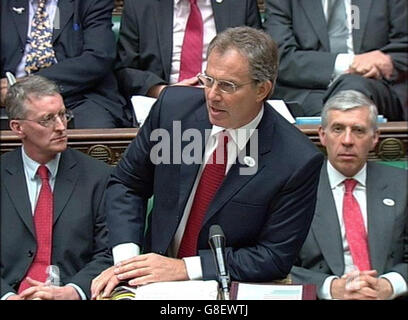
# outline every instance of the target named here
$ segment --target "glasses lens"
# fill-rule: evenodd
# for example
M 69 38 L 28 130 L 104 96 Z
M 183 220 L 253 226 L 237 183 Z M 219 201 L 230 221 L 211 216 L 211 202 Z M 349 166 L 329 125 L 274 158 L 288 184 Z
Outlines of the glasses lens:
M 219 87 L 221 91 L 228 93 L 233 93 L 235 90 L 235 84 L 231 83 L 233 82 L 225 81 L 219 81 L 218 83 L 218 87 Z

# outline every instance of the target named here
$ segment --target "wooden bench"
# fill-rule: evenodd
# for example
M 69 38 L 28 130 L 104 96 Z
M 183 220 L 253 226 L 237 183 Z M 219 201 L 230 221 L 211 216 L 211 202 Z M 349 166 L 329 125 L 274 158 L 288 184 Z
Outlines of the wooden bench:
M 130 142 L 136 136 L 138 129 L 134 128 L 120 128 L 116 129 L 72 129 L 68 130 L 69 142 L 69 146 L 88 154 L 93 157 L 104 161 L 111 165 L 116 165 Z M 389 164 L 407 168 L 408 158 L 407 152 L 408 148 L 408 122 L 389 122 L 384 124 L 380 124 L 380 140 L 376 148 L 369 156 L 369 161 L 382 161 Z M 0 154 L 13 150 L 21 144 L 19 139 L 12 131 L 2 130 L 0 133 Z M 297 127 L 314 143 L 325 153 L 318 136 L 318 125 L 302 125 Z

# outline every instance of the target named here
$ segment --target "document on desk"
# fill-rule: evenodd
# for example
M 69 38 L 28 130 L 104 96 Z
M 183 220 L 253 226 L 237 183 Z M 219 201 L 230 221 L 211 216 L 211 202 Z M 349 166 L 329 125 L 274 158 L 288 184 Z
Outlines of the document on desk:
M 302 300 L 302 285 L 277 285 L 255 284 L 251 284 L 239 283 L 238 287 L 236 300 Z
M 134 112 L 136 116 L 138 124 L 141 127 L 146 119 L 149 113 L 151 108 L 156 101 L 157 99 L 145 96 L 137 95 L 133 96 L 132 96 L 131 100 Z

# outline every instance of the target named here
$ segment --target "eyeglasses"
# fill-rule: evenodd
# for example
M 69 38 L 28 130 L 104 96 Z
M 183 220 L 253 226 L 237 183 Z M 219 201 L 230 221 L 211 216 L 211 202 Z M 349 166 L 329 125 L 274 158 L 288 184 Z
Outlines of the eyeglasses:
M 30 121 L 35 122 L 42 126 L 47 128 L 50 127 L 55 126 L 56 121 L 57 117 L 63 122 L 69 122 L 74 116 L 71 110 L 65 109 L 63 110 L 62 110 L 56 114 L 50 114 L 45 117 L 44 118 L 39 120 L 27 119 L 15 119 L 17 120 Z
M 229 94 L 236 93 L 237 89 L 243 86 L 251 83 L 255 81 L 251 80 L 250 82 L 239 84 L 235 84 L 234 82 L 226 80 L 218 80 L 214 78 L 204 74 L 199 73 L 197 76 L 198 80 L 201 85 L 206 87 L 208 88 L 212 88 L 215 83 L 217 83 L 217 87 L 221 92 Z

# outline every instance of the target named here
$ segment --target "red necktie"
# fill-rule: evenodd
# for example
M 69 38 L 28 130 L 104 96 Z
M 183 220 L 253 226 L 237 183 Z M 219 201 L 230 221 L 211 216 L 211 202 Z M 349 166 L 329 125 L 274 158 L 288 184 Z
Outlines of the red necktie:
M 36 234 L 37 246 L 37 251 L 34 259 L 26 275 L 27 276 L 38 281 L 45 282 L 47 277 L 46 273 L 46 269 L 51 263 L 52 234 L 53 212 L 53 196 L 49 182 L 48 171 L 47 167 L 45 165 L 41 165 L 38 169 L 37 173 L 40 177 L 42 183 L 34 214 L 34 222 Z M 18 292 L 21 292 L 30 286 L 25 279 L 20 285 Z
M 197 0 L 190 0 L 190 14 L 188 18 L 182 48 L 180 62 L 180 66 L 179 81 L 196 76 L 197 74 L 201 72 L 202 66 L 203 42 L 203 22 L 200 10 L 197 4 Z
M 365 228 L 364 223 L 359 204 L 353 195 L 353 191 L 357 183 L 357 181 L 353 179 L 347 179 L 344 181 L 345 191 L 343 202 L 343 217 L 346 233 L 346 237 L 348 242 L 354 265 L 361 271 L 367 270 L 371 270 L 367 234 Z
M 227 146 L 229 137 L 228 133 L 220 133 L 218 140 L 218 145 L 206 164 L 199 182 L 190 213 L 179 249 L 178 258 L 195 256 L 197 252 L 197 245 L 198 237 L 205 214 L 216 192 L 224 179 L 227 162 Z

